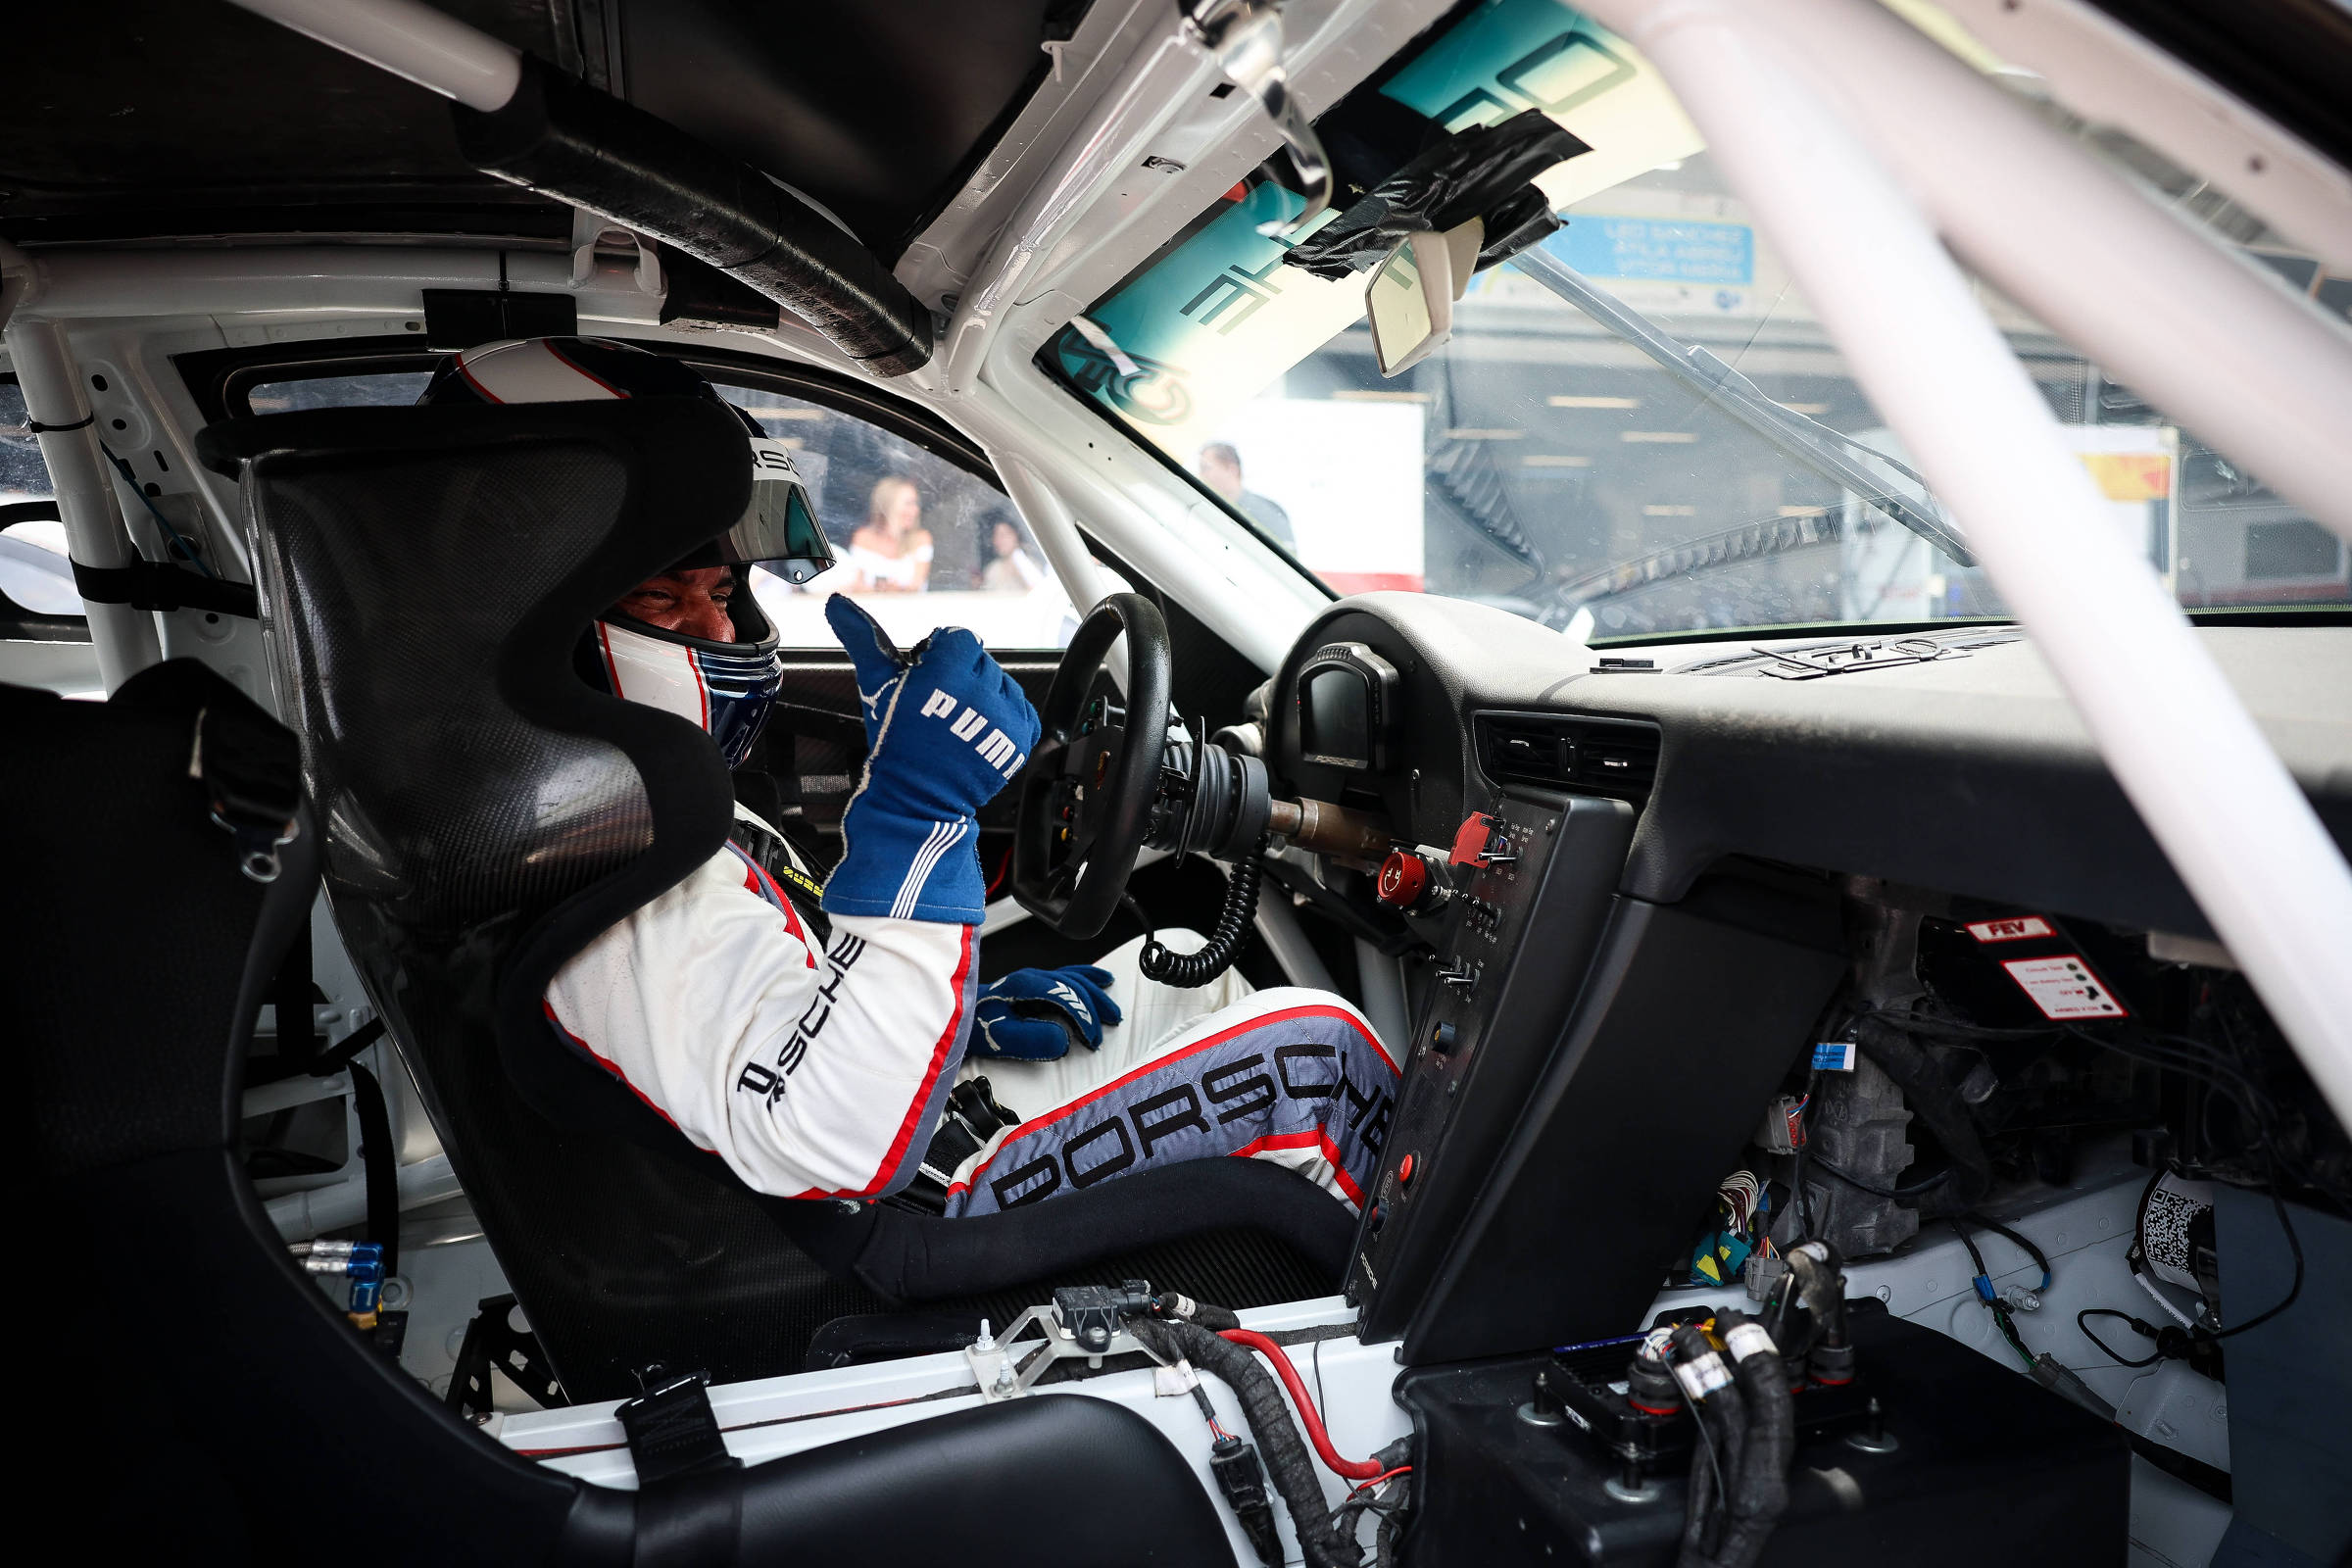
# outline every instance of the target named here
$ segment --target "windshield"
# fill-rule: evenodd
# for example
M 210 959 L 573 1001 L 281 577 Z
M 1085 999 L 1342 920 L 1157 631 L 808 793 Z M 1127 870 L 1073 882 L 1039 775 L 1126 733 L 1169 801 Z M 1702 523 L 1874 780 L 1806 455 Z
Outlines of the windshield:
M 1566 225 L 1517 260 L 1477 272 L 1453 309 L 1450 340 L 1393 378 L 1381 376 L 1364 315 L 1364 278 L 1325 281 L 1282 262 L 1291 242 L 1257 232 L 1301 204 L 1271 181 L 1240 185 L 1046 348 L 1040 362 L 1103 414 L 1132 430 L 1337 593 L 1389 587 L 1481 600 L 1595 639 L 1686 632 L 2001 616 L 2003 605 L 1776 257 L 1654 72 L 1621 40 L 1556 0 L 1490 0 L 1328 115 L 1320 128 L 1339 147 L 1409 112 L 1427 141 L 1539 107 L 1591 147 L 1536 181 Z M 2342 542 L 2118 385 L 2023 312 L 1980 283 L 1984 299 L 2107 499 L 2111 516 L 2190 610 L 2352 605 L 2352 563 Z M 2339 315 L 2352 289 L 2199 186 L 2180 204 Z M 2161 172 L 2136 152 L 2125 167 L 2170 196 Z

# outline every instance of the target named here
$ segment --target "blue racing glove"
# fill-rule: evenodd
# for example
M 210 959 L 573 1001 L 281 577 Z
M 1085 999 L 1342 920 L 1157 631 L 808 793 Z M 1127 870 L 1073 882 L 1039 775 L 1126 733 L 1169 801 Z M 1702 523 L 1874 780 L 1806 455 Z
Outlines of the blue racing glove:
M 1121 1022 L 1122 1012 L 1106 992 L 1114 977 L 1107 971 L 1088 964 L 1055 969 L 1020 968 L 982 988 L 974 1013 L 976 1028 L 969 1048 L 976 1054 L 994 1058 L 1044 1061 L 1064 1057 L 1074 1041 L 1099 1051 L 1104 1026 Z
M 976 812 L 1019 771 L 1038 738 L 1040 723 L 1027 698 L 965 628 L 941 628 L 908 655 L 901 655 L 871 616 L 843 595 L 829 599 L 825 614 L 852 661 L 864 709 L 869 745 L 864 775 L 844 815 L 845 856 L 826 883 L 822 906 L 828 913 L 971 924 L 984 918 L 985 889 L 977 849 Z

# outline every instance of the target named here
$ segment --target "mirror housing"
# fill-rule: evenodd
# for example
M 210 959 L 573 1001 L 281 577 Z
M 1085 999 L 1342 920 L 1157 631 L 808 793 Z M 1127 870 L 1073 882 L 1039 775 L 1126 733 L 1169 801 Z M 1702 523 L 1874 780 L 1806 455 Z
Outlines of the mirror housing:
M 1417 231 L 1403 238 L 1371 272 L 1366 283 L 1366 313 L 1381 375 L 1394 378 L 1450 340 L 1453 305 L 1465 292 L 1484 239 L 1484 221 L 1475 218 L 1446 232 Z

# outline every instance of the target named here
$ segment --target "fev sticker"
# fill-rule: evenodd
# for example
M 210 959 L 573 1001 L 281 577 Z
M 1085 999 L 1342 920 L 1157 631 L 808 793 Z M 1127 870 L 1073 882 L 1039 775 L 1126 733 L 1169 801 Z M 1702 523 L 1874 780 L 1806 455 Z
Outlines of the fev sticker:
M 1964 928 L 1980 944 L 1987 944 L 2052 936 L 2055 931 L 2047 921 L 2036 915 L 1970 923 Z
M 2129 1015 L 2104 983 L 2079 955 L 2069 955 L 2055 957 L 2009 960 L 2002 964 L 2045 1016 L 2053 1020 L 2125 1017 Z

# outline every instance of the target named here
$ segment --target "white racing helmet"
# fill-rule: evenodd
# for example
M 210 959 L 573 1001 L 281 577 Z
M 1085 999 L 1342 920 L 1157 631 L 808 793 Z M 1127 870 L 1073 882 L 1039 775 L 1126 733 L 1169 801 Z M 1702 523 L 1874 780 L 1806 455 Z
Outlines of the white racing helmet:
M 738 575 L 729 612 L 736 638 L 722 642 L 660 628 L 611 609 L 585 632 L 575 662 L 589 683 L 619 697 L 661 708 L 696 722 L 713 737 L 730 768 L 742 764 L 757 740 L 782 683 L 778 639 L 751 588 L 750 569 L 759 565 L 796 585 L 806 583 L 835 563 L 789 447 L 766 437 L 750 416 L 726 403 L 709 381 L 686 365 L 630 345 L 592 338 L 550 337 L 488 343 L 454 355 L 439 368 L 418 402 L 505 404 L 601 400 L 638 396 L 690 396 L 717 402 L 744 420 L 754 476 L 753 495 L 745 514 L 725 534 L 672 564 L 673 571 L 730 565 Z

